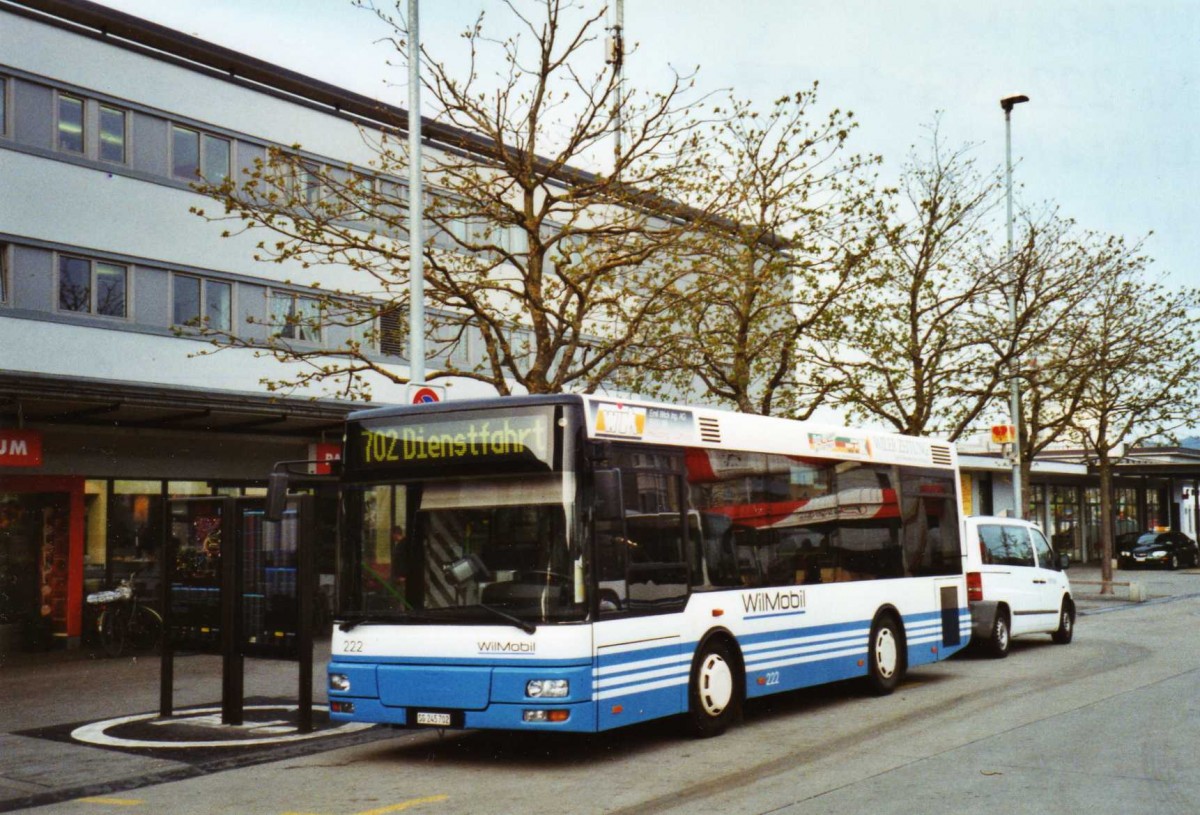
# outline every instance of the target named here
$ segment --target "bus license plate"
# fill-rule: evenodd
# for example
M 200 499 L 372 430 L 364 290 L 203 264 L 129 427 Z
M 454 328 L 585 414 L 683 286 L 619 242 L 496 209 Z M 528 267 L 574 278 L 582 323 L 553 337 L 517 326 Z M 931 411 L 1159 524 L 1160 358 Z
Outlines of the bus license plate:
M 418 711 L 416 714 L 416 725 L 447 727 L 451 726 L 451 713 L 441 712 Z

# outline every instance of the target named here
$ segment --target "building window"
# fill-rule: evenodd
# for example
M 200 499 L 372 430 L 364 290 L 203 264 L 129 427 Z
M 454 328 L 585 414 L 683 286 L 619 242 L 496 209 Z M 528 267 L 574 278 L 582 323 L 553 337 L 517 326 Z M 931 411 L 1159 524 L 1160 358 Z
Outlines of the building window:
M 406 344 L 407 333 L 403 324 L 404 315 L 398 307 L 392 307 L 379 313 L 378 326 L 378 348 L 385 356 L 404 357 L 406 353 Z
M 8 248 L 6 244 L 0 243 L 0 305 L 5 305 L 9 303 L 9 288 L 10 286 L 8 278 Z
M 1114 536 L 1139 531 L 1143 528 L 1139 520 L 1137 490 L 1131 487 L 1116 487 L 1113 491 L 1113 507 L 1115 514 Z
M 199 132 L 190 129 L 174 126 L 172 130 L 172 161 L 173 175 L 178 178 L 189 180 L 195 180 L 198 174 L 200 165 L 199 140 Z
M 311 209 L 319 205 L 325 196 L 324 189 L 324 184 L 319 166 L 304 162 L 297 170 L 296 185 L 296 195 L 299 203 Z
M 203 160 L 201 171 L 207 180 L 217 182 L 230 176 L 230 144 L 229 140 L 202 133 L 202 154 Z
M 173 280 L 173 323 L 180 326 L 203 327 L 214 330 L 227 332 L 231 330 L 232 300 L 232 286 L 228 283 L 185 275 L 174 275 Z
M 60 150 L 81 154 L 85 153 L 84 126 L 84 99 L 64 94 L 58 94 L 58 128 L 57 145 Z
M 99 109 L 99 158 L 105 162 L 126 163 L 126 113 L 119 109 L 102 104 Z
M 61 256 L 59 260 L 59 292 L 58 301 L 60 310 L 124 318 L 127 312 L 128 268 L 122 265 L 71 256 Z
M 7 135 L 7 123 L 8 119 L 7 114 L 7 79 L 0 76 L 0 136 Z
M 190 181 L 196 180 L 198 176 L 217 183 L 230 175 L 230 144 L 229 140 L 206 134 L 190 128 L 174 125 L 172 129 L 172 174 L 177 178 Z
M 320 342 L 320 326 L 321 308 L 320 301 L 314 298 L 304 297 L 286 292 L 272 292 L 270 296 L 270 306 L 271 322 L 275 336 L 286 339 L 316 342 Z

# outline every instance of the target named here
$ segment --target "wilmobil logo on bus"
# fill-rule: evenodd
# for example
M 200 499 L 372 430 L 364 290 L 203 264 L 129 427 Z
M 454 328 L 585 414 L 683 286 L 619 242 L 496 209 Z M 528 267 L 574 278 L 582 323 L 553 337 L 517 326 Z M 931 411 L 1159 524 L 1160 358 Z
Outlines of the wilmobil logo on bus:
M 534 654 L 536 651 L 536 643 L 532 642 L 498 641 L 477 641 L 477 646 L 479 654 Z
M 752 614 L 781 611 L 801 611 L 805 609 L 805 594 L 803 590 L 789 590 L 785 591 L 759 591 L 741 595 L 745 613 Z

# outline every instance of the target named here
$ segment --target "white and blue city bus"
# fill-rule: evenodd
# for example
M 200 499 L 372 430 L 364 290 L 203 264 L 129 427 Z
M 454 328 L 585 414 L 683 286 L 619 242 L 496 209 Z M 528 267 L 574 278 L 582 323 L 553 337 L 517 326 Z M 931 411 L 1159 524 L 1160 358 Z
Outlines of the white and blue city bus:
M 859 676 L 874 693 L 889 694 L 910 668 L 945 658 L 964 647 L 969 636 L 955 451 L 944 442 L 720 411 L 558 394 L 359 411 L 349 417 L 344 450 L 338 592 L 328 689 L 332 719 L 421 727 L 594 732 L 679 714 L 702 736 L 718 733 L 739 716 L 745 699 Z

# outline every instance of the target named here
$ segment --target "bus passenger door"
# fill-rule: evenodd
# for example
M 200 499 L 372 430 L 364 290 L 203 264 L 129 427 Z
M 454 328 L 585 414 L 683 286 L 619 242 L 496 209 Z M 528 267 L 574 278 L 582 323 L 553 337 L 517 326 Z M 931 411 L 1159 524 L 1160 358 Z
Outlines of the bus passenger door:
M 684 609 L 689 593 L 690 574 L 687 517 L 682 454 L 671 451 L 615 448 L 610 456 L 615 469 L 595 471 L 594 550 L 596 554 L 596 577 L 601 619 L 612 614 L 656 614 Z
M 593 510 L 595 566 L 599 605 L 599 613 L 601 618 L 620 612 L 625 608 L 628 596 L 626 579 L 629 541 L 626 534 L 622 494 L 622 474 L 617 468 L 594 471 L 595 493 L 595 506 Z
M 689 576 L 684 544 L 687 537 L 681 455 L 668 451 L 613 447 L 610 460 L 614 469 L 594 471 L 596 500 L 593 517 L 596 586 L 598 594 L 598 618 L 593 628 L 596 673 L 595 688 L 598 729 L 602 730 L 685 712 L 691 653 L 683 647 L 680 614 L 687 602 Z

